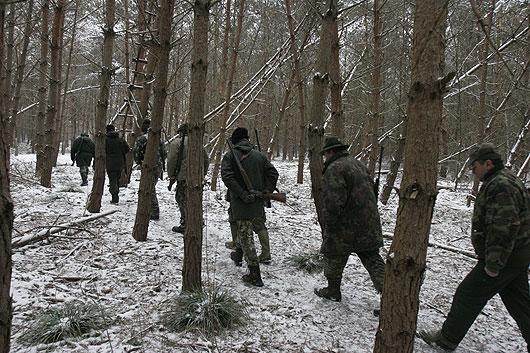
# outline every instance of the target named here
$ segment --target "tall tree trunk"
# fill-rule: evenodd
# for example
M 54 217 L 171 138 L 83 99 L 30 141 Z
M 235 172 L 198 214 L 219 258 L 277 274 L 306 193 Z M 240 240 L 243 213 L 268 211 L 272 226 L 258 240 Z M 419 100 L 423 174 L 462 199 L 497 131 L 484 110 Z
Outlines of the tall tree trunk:
M 56 124 L 58 109 L 60 102 L 61 74 L 61 62 L 65 12 L 66 0 L 58 0 L 55 6 L 54 20 L 52 30 L 50 72 L 48 102 L 48 107 L 46 115 L 46 127 L 44 139 L 45 141 L 43 156 L 44 157 L 40 182 L 43 187 L 51 187 L 51 177 L 53 166 L 53 157 L 55 152 L 56 130 Z
M 158 168 L 158 159 L 159 149 L 165 104 L 167 95 L 167 82 L 169 62 L 169 56 L 171 48 L 171 24 L 174 7 L 174 0 L 163 0 L 160 7 L 158 33 L 159 43 L 156 52 L 158 59 L 158 63 L 155 77 L 156 77 L 153 93 L 153 105 L 149 135 L 142 167 L 138 196 L 138 202 L 136 216 L 133 231 L 133 238 L 138 241 L 146 241 L 147 235 L 149 224 L 149 210 L 151 202 L 151 194 L 157 191 L 153 188 L 153 179 Z
M 294 65 L 282 100 L 282 104 L 279 111 L 278 117 L 274 126 L 273 132 L 267 148 L 267 156 L 270 161 L 272 158 L 273 150 L 277 149 L 278 143 L 277 141 L 279 137 L 278 134 L 279 134 L 280 126 L 283 122 L 286 112 L 287 107 L 289 102 L 290 95 L 294 81 L 295 74 L 294 73 Z
M 92 188 L 87 205 L 87 210 L 92 213 L 100 212 L 101 206 L 101 202 L 105 180 L 105 167 L 106 153 L 105 149 L 106 131 L 106 117 L 109 103 L 110 89 L 110 85 L 113 73 L 113 62 L 112 64 L 115 31 L 114 33 L 115 11 L 115 0 L 105 0 L 105 26 L 103 29 L 103 41 L 102 64 L 100 78 L 100 89 L 99 96 L 96 108 L 95 125 L 95 134 L 94 132 L 95 145 L 94 174 Z
M 331 57 L 329 70 L 330 80 L 330 91 L 331 111 L 332 133 L 333 135 L 338 137 L 342 142 L 344 138 L 344 117 L 342 107 L 342 93 L 341 95 L 342 85 L 339 51 L 340 47 L 337 21 L 334 21 L 330 31 L 332 31 L 331 38 Z
M 486 61 L 489 54 L 489 43 L 486 37 L 490 36 L 492 25 L 495 3 L 496 0 L 492 0 L 492 1 L 485 25 L 486 27 L 486 33 L 484 34 L 483 43 L 479 56 L 482 64 L 480 78 L 479 113 L 478 111 L 479 119 L 479 123 L 478 130 L 479 128 L 477 143 L 481 143 L 484 142 L 487 116 L 486 106 L 487 90 L 488 68 Z M 474 175 L 471 195 L 477 195 L 479 188 L 480 181 L 477 176 Z M 471 205 L 472 197 L 467 197 L 467 204 L 468 208 Z
M 369 132 L 371 147 L 369 155 L 369 159 L 368 168 L 369 172 L 373 177 L 379 153 L 378 152 L 378 145 L 380 121 L 381 89 L 382 84 L 381 79 L 382 64 L 383 60 L 382 47 L 382 26 L 381 11 L 383 6 L 379 0 L 374 0 L 373 9 L 374 16 L 373 21 L 373 65 L 371 81 L 371 100 L 370 115 Z
M 35 172 L 37 176 L 41 176 L 44 157 L 44 128 L 46 105 L 46 99 L 47 89 L 46 80 L 48 69 L 48 62 L 49 36 L 48 32 L 49 12 L 49 0 L 43 0 L 41 8 L 40 46 L 39 73 L 39 78 L 38 101 L 39 101 L 38 112 L 35 125 L 35 132 L 34 136 L 35 140 L 36 162 L 36 168 Z
M 326 97 L 328 92 L 329 76 L 329 54 L 331 49 L 333 34 L 333 27 L 338 15 L 337 0 L 326 0 L 326 12 L 322 15 L 319 54 L 317 63 L 316 72 L 313 77 L 313 93 L 310 125 L 308 129 L 308 140 L 309 166 L 311 174 L 311 188 L 319 223 L 322 228 L 322 174 L 323 164 L 322 157 L 320 152 L 323 146 L 324 124 L 324 112 Z
M 12 146 L 15 142 L 15 135 L 18 109 L 20 98 L 20 94 L 24 78 L 24 73 L 27 56 L 27 52 L 31 35 L 32 27 L 33 29 L 32 20 L 34 0 L 29 0 L 26 14 L 24 31 L 23 34 L 23 39 L 22 50 L 17 64 L 16 75 L 15 73 L 16 80 L 12 104 L 11 105 L 11 118 L 9 126 L 9 136 L 7 142 Z
M 225 90 L 225 102 L 222 113 L 220 135 L 216 146 L 216 150 L 214 160 L 214 165 L 212 173 L 211 190 L 215 191 L 217 187 L 217 181 L 220 168 L 222 153 L 224 149 L 226 134 L 226 127 L 230 111 L 230 107 L 233 84 L 234 77 L 236 72 L 237 62 L 239 51 L 239 47 L 243 22 L 245 7 L 245 0 L 239 0 L 239 5 L 238 12 L 236 33 L 232 45 L 232 54 L 230 62 L 229 72 Z
M 186 191 L 187 208 L 186 212 L 187 218 L 184 239 L 183 283 L 182 291 L 200 290 L 201 284 L 203 210 L 202 206 L 204 157 L 202 152 L 204 131 L 205 95 L 208 59 L 208 27 L 210 4 L 210 0 L 196 0 L 193 6 L 194 12 L 192 61 L 191 68 L 191 79 L 189 113 L 190 130 L 187 150 Z
M 10 293 L 11 283 L 12 264 L 11 243 L 14 216 L 13 213 L 13 204 L 10 192 L 9 167 L 9 147 L 5 132 L 8 128 L 6 111 L 7 107 L 7 103 L 4 94 L 0 94 L 0 204 L 0 353 L 8 353 L 10 349 L 10 340 L 12 313 L 12 302 Z M 0 61 L 4 62 L 4 39 L 5 35 L 4 28 L 6 2 L 0 2 Z M 4 66 L 0 64 L 0 91 L 9 93 Z
M 13 59 L 15 44 L 14 34 L 15 30 L 15 25 L 16 3 L 11 3 L 9 9 L 9 15 L 7 19 L 7 28 L 8 32 L 7 35 L 6 50 L 7 48 L 5 62 L 2 64 L 5 65 L 5 77 L 7 90 L 0 93 L 4 96 L 5 103 L 4 112 L 5 117 L 9 116 L 10 104 L 11 99 L 10 94 L 12 91 L 12 79 L 13 63 Z M 6 132 L 10 132 L 7 129 Z
M 393 241 L 386 261 L 384 287 L 381 305 L 381 315 L 374 348 L 376 353 L 389 352 L 396 353 L 413 351 L 417 320 L 421 279 L 425 269 L 427 246 L 431 222 L 437 191 L 436 183 L 437 179 L 440 129 L 443 105 L 443 94 L 447 83 L 455 74 L 449 75 L 442 79 L 444 72 L 444 60 L 445 38 L 448 0 L 423 0 L 416 2 L 413 39 L 411 85 L 407 110 L 408 119 L 404 169 L 400 192 L 400 199 Z
M 387 204 L 389 198 L 399 171 L 399 167 L 401 164 L 405 147 L 405 143 L 407 135 L 407 118 L 405 115 L 401 133 L 398 141 L 396 150 L 393 156 L 391 161 L 390 166 L 380 198 L 381 202 L 385 205 Z
M 302 79 L 300 64 L 300 55 L 297 48 L 294 23 L 292 15 L 291 4 L 291 0 L 285 0 L 287 20 L 289 31 L 290 45 L 291 53 L 293 57 L 293 62 L 295 78 L 295 82 L 297 90 L 299 117 L 299 136 L 298 159 L 297 181 L 298 185 L 303 183 L 303 173 L 305 161 L 306 147 L 307 138 L 305 105 L 304 94 L 304 82 Z M 311 26 L 309 26 L 308 34 L 309 33 Z

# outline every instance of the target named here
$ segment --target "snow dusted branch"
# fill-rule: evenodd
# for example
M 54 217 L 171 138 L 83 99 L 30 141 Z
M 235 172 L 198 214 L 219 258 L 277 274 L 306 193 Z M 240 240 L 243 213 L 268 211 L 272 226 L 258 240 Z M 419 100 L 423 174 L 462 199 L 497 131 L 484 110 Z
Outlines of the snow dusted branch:
M 429 241 L 427 246 L 438 248 L 455 253 L 457 253 L 474 259 L 478 259 L 475 253 L 474 252 L 463 249 L 456 247 L 450 246 L 443 244 L 438 243 Z M 393 234 L 388 232 L 383 232 L 383 237 L 387 239 L 393 240 Z

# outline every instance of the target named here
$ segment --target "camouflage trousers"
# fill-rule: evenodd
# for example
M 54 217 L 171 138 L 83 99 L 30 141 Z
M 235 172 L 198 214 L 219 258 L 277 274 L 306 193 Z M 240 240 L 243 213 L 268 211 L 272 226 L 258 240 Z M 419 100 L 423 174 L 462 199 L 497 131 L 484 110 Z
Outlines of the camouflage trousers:
M 251 220 L 237 221 L 237 231 L 238 241 L 236 242 L 236 246 L 241 248 L 248 266 L 255 266 L 259 265 L 259 258 L 266 258 L 270 259 L 270 249 L 268 232 L 265 223 L 265 216 L 260 217 L 256 217 Z M 262 252 L 258 259 L 253 236 L 254 231 L 257 233 L 259 238 Z
M 160 211 L 159 210 L 159 205 L 156 190 L 156 185 L 158 181 L 160 174 L 159 169 L 156 169 L 154 175 L 153 174 L 152 184 L 152 188 L 150 210 L 150 217 L 151 219 L 155 218 L 159 218 Z
M 84 183 L 88 181 L 89 166 L 80 166 L 79 169 L 83 184 Z
M 107 170 L 107 175 L 109 179 L 109 191 L 113 198 L 114 199 L 117 195 L 118 197 L 119 190 L 119 186 L 118 184 L 121 173 L 121 171 L 111 171 Z
M 367 270 L 375 289 L 381 294 L 383 287 L 385 262 L 380 255 L 378 250 L 356 253 L 360 259 L 363 265 Z M 324 256 L 325 263 L 324 272 L 325 277 L 329 280 L 336 280 L 340 281 L 342 278 L 343 271 L 347 263 L 349 255 L 345 255 L 341 256 L 336 256 L 330 257 Z
M 186 181 L 182 180 L 184 181 L 177 181 L 176 191 L 175 196 L 175 200 L 178 206 L 180 214 L 180 226 L 184 228 L 185 228 L 186 224 Z

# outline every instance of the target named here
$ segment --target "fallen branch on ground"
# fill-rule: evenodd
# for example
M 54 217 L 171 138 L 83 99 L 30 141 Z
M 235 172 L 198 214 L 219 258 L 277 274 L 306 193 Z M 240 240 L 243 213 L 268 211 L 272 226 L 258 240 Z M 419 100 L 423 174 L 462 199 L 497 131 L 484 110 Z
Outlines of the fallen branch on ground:
M 463 255 L 474 259 L 478 259 L 475 253 L 470 251 L 459 248 L 433 242 L 429 242 L 427 246 L 438 248 Z M 387 239 L 393 240 L 393 233 L 383 232 L 383 237 Z
M 13 240 L 12 245 L 13 249 L 19 248 L 24 246 L 30 244 L 40 241 L 47 238 L 51 235 L 57 233 L 66 229 L 75 227 L 76 225 L 110 215 L 118 211 L 119 210 L 112 210 L 99 214 L 93 215 L 76 220 L 65 224 L 55 225 L 41 231 L 36 234 L 28 234 L 21 237 Z

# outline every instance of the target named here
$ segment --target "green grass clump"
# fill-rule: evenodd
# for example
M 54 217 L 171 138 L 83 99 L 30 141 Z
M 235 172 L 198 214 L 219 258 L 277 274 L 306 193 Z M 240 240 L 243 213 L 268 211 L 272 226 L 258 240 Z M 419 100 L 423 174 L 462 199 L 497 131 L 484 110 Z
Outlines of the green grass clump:
M 293 255 L 288 258 L 288 262 L 295 267 L 300 270 L 310 273 L 319 273 L 323 271 L 324 267 L 324 259 L 322 254 L 318 253 L 305 253 L 303 254 Z
M 161 318 L 161 323 L 171 331 L 178 332 L 188 330 L 197 330 L 208 336 L 215 335 L 222 331 L 239 325 L 245 322 L 247 318 L 247 313 L 245 305 L 237 301 L 235 297 L 230 294 L 215 287 L 209 287 L 200 291 L 191 292 L 182 294 L 173 298 L 168 301 L 168 306 Z
M 67 338 L 79 337 L 94 330 L 100 330 L 109 326 L 112 321 L 107 315 L 101 306 L 94 304 L 87 304 L 76 302 L 72 302 L 60 307 L 56 307 L 48 309 L 41 313 L 37 314 L 37 319 L 19 338 L 19 342 L 29 345 L 46 344 L 60 341 Z

